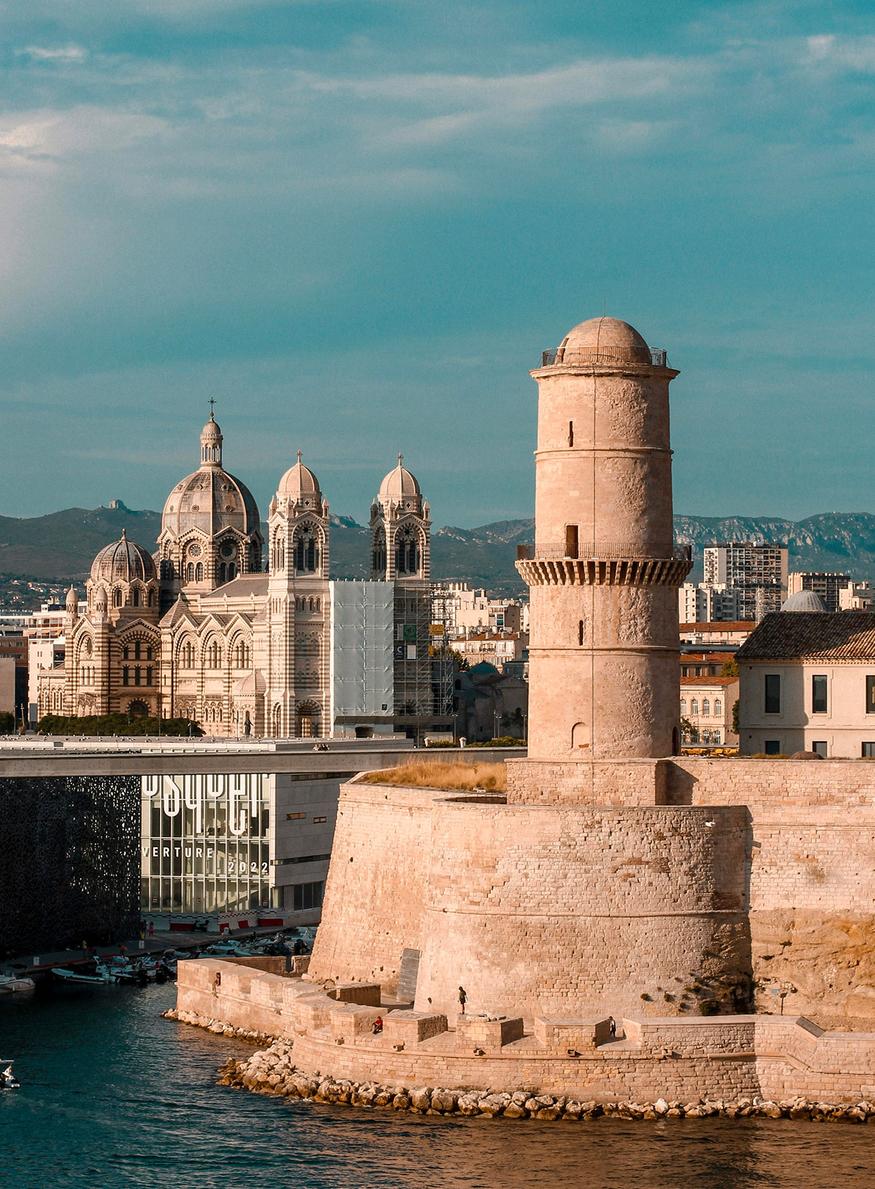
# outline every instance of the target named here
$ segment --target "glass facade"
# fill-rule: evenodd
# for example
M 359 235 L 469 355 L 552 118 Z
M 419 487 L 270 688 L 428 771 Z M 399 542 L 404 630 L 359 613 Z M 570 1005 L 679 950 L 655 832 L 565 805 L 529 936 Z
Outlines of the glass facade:
M 141 907 L 144 912 L 209 914 L 240 911 L 270 905 L 269 812 L 272 777 L 265 774 L 225 774 L 221 775 L 149 776 L 142 777 L 141 840 Z

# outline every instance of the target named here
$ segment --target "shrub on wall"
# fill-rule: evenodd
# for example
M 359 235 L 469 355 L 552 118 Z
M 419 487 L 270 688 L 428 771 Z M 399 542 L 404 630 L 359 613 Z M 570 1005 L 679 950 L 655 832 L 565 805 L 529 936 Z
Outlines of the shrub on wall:
M 38 733 L 45 735 L 88 736 L 142 736 L 159 734 L 159 719 L 152 717 L 138 717 L 130 718 L 124 714 L 78 716 L 45 715 L 39 720 Z M 160 720 L 160 734 L 168 736 L 190 736 L 199 737 L 205 734 L 199 724 L 187 718 L 176 718 Z

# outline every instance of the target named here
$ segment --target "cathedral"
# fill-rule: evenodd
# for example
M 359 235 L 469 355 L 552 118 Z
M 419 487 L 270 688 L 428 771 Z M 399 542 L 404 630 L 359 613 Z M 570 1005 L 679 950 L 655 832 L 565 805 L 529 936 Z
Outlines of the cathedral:
M 429 652 L 430 588 L 430 512 L 417 481 L 400 459 L 383 480 L 370 510 L 371 582 L 340 582 L 329 579 L 330 539 L 329 507 L 314 473 L 302 462 L 302 453 L 281 478 L 267 512 L 267 568 L 260 512 L 249 489 L 223 467 L 223 434 L 212 413 L 201 433 L 200 467 L 175 485 L 166 501 L 154 554 L 123 535 L 98 553 L 91 567 L 84 608 L 72 586 L 66 600 L 64 667 L 39 672 L 39 713 L 74 716 L 116 714 L 195 719 L 209 736 L 319 737 L 339 731 L 361 735 L 420 727 L 433 712 Z

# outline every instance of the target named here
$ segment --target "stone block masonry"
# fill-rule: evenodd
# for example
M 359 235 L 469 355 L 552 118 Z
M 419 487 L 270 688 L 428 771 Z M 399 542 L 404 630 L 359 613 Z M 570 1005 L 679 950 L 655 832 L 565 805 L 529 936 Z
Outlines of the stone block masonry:
M 773 1016 L 742 1016 L 684 1019 L 678 1017 L 618 1018 L 616 1038 L 611 1037 L 608 1020 L 543 1020 L 519 1034 L 521 1021 L 467 1018 L 461 1028 L 450 1029 L 445 1018 L 384 1007 L 384 1032 L 375 1036 L 365 1024 L 377 1013 L 373 1008 L 339 1002 L 303 979 L 255 971 L 244 981 L 239 970 L 222 960 L 179 963 L 177 1018 L 212 1026 L 223 1025 L 291 1039 L 295 1067 L 309 1076 L 399 1086 L 447 1086 L 462 1089 L 492 1087 L 495 1092 L 563 1095 L 602 1103 L 713 1100 L 729 1104 L 756 1097 L 778 1101 L 798 1096 L 818 1103 L 852 1104 L 874 1098 L 875 1033 L 827 1033 L 804 1019 Z M 577 1045 L 563 1043 L 574 1035 Z

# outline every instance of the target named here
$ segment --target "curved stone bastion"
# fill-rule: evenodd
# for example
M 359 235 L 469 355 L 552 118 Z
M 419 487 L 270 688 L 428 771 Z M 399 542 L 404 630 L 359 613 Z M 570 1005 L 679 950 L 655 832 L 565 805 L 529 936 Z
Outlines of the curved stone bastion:
M 536 1016 L 667 1015 L 687 1011 L 704 998 L 723 1010 L 747 1006 L 750 988 L 750 946 L 747 925 L 746 874 L 750 843 L 749 816 L 742 807 L 506 805 L 502 796 L 462 795 L 353 781 L 343 787 L 323 918 L 309 971 L 313 979 L 378 982 L 386 993 L 396 994 L 403 953 L 418 953 L 415 1010 L 456 1016 L 459 986 L 465 987 L 469 1012 L 522 1016 L 529 1024 Z
M 823 1104 L 853 1104 L 875 1100 L 872 1071 L 875 1060 L 875 1034 L 826 1033 L 805 1019 L 768 1016 L 619 1018 L 613 1036 L 609 1018 L 567 1019 L 537 1017 L 529 1027 L 519 1018 L 470 1016 L 450 1027 L 446 1016 L 379 1003 L 379 987 L 366 984 L 339 984 L 327 992 L 301 976 L 284 976 L 221 960 L 203 960 L 179 963 L 178 1008 L 171 1016 L 183 1022 L 292 1041 L 285 1069 L 270 1071 L 275 1080 L 257 1088 L 277 1089 L 284 1075 L 303 1074 L 297 1094 L 311 1098 L 323 1079 L 409 1091 L 416 1087 L 447 1087 L 456 1091 L 489 1087 L 495 1092 L 555 1095 L 603 1103 L 656 1103 L 660 1099 L 728 1104 L 760 1097 L 771 1102 L 800 1098 Z M 382 1033 L 372 1033 L 377 1016 L 383 1020 Z

